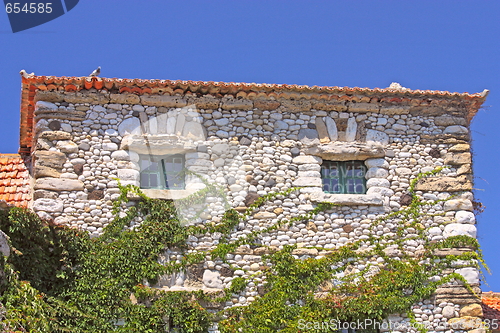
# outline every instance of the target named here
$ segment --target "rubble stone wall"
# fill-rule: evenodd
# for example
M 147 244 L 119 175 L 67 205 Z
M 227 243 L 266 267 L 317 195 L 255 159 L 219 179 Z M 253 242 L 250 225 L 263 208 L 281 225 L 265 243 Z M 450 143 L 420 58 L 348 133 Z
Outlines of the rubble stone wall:
M 285 198 L 278 198 L 263 207 L 235 230 L 231 237 L 235 239 L 246 233 L 269 226 L 281 218 L 297 216 L 311 211 L 318 202 L 326 201 L 340 204 L 334 210 L 318 214 L 313 221 L 282 228 L 275 233 L 262 235 L 259 248 L 242 247 L 228 257 L 229 263 L 238 269 L 234 272 L 221 262 L 206 261 L 196 274 L 179 274 L 163 278 L 159 286 L 172 289 L 201 288 L 223 288 L 236 276 L 246 276 L 261 271 L 262 257 L 268 250 L 267 246 L 279 248 L 285 245 L 298 244 L 295 255 L 302 258 L 323 256 L 324 252 L 303 247 L 321 247 L 328 251 L 358 239 L 367 238 L 372 221 L 408 204 L 406 195 L 411 181 L 420 173 L 430 171 L 439 166 L 448 166 L 438 176 L 423 179 L 415 189 L 422 200 L 430 202 L 456 195 L 450 200 L 423 208 L 433 217 L 422 221 L 430 239 L 437 241 L 449 236 L 465 234 L 476 238 L 475 218 L 473 211 L 471 156 L 466 110 L 454 104 L 447 107 L 400 105 L 387 105 L 380 102 L 332 103 L 294 99 L 248 99 L 181 96 L 114 94 L 102 92 L 74 93 L 40 91 L 37 96 L 33 175 L 35 179 L 33 208 L 41 217 L 85 230 L 97 236 L 113 218 L 112 204 L 119 194 L 117 178 L 124 184 L 140 185 L 139 155 L 184 154 L 186 168 L 200 176 L 187 175 L 185 190 L 145 190 L 149 196 L 170 199 L 183 198 L 205 186 L 199 177 L 225 188 L 225 198 L 209 197 L 204 207 L 195 207 L 183 213 L 189 223 L 218 222 L 225 210 L 224 202 L 241 211 L 259 196 L 299 186 L 300 191 Z M 437 326 L 461 315 L 461 309 L 480 301 L 458 285 L 447 285 L 437 291 L 437 298 L 416 304 L 413 310 L 418 321 Z M 329 194 L 322 191 L 321 166 L 324 160 L 340 161 L 359 160 L 366 164 L 366 194 Z M 254 300 L 262 284 L 251 284 L 245 292 L 228 304 L 243 305 Z M 211 248 L 219 241 L 214 237 L 190 237 L 190 247 L 201 249 Z M 477 268 L 455 269 L 477 288 L 479 281 Z M 398 219 L 388 219 L 377 226 L 376 234 L 394 233 Z M 407 240 L 403 250 L 417 256 L 424 246 L 417 240 Z M 177 253 L 166 252 L 164 260 L 177 260 Z M 399 250 L 388 248 L 389 255 L 397 256 Z M 408 321 L 404 313 L 393 320 Z M 416 232 L 407 227 L 405 237 Z M 369 262 L 355 268 L 361 271 Z

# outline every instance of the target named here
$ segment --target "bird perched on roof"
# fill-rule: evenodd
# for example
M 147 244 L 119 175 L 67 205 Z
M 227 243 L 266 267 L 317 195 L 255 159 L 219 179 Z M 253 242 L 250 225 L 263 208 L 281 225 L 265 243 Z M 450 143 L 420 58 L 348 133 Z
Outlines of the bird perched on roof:
M 92 72 L 89 76 L 90 77 L 94 77 L 99 76 L 101 68 L 100 66 Z
M 23 76 L 25 78 L 30 78 L 34 76 L 35 76 L 34 72 L 33 72 L 29 74 L 23 69 L 24 70 L 22 70 L 19 72 L 21 76 Z

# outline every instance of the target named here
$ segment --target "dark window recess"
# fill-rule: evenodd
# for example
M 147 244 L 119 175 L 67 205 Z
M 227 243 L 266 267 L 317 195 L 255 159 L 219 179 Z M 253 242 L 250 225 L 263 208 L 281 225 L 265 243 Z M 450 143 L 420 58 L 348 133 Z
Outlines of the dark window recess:
M 366 181 L 365 177 L 366 173 L 366 167 L 362 161 L 323 161 L 321 168 L 321 174 L 323 187 L 323 191 L 327 193 L 338 194 L 366 194 Z
M 183 155 L 176 154 L 176 155 L 157 156 L 141 155 L 140 158 L 140 187 L 144 189 L 185 189 L 184 159 Z

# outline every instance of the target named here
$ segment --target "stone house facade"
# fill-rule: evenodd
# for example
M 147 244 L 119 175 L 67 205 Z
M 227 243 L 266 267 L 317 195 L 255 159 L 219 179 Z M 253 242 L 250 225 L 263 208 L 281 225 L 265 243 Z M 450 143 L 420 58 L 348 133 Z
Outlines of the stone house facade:
M 217 184 L 224 189 L 224 197 L 208 198 L 204 207 L 192 207 L 180 212 L 188 223 L 218 222 L 224 211 L 224 201 L 241 212 L 259 196 L 300 186 L 299 192 L 281 200 L 277 199 L 265 206 L 232 234 L 234 239 L 285 217 L 292 217 L 309 212 L 321 201 L 339 204 L 334 212 L 318 214 L 313 221 L 263 236 L 260 240 L 262 248 L 242 247 L 229 258 L 232 265 L 240 268 L 233 273 L 242 277 L 259 271 L 264 248 L 297 244 L 296 256 L 317 257 L 322 253 L 306 247 L 321 247 L 328 251 L 366 236 L 370 222 L 406 205 L 408 188 L 412 179 L 439 166 L 448 166 L 438 176 L 422 179 L 415 188 L 421 199 L 431 201 L 456 196 L 431 208 L 436 217 L 423 222 L 432 241 L 462 234 L 477 237 L 473 209 L 472 178 L 469 123 L 486 98 L 487 91 L 475 94 L 412 90 L 394 84 L 385 89 L 155 80 L 135 80 L 75 77 L 51 77 L 28 75 L 22 77 L 20 154 L 30 163 L 33 186 L 32 208 L 42 217 L 99 235 L 112 218 L 112 203 L 119 195 L 118 182 L 140 186 L 148 196 L 173 200 L 181 199 L 205 187 L 204 181 Z M 438 289 L 435 298 L 415 305 L 414 310 L 417 320 L 438 327 L 440 323 L 459 316 L 481 317 L 480 300 L 463 287 L 448 285 Z M 204 265 L 203 279 L 196 288 L 219 289 L 225 287 L 232 279 L 222 263 L 207 261 Z M 183 274 L 163 278 L 161 287 L 173 290 L 190 288 L 194 284 Z M 475 267 L 457 269 L 479 293 L 479 275 Z M 198 249 L 210 248 L 218 241 L 214 237 L 192 237 L 189 245 Z M 251 302 L 258 294 L 256 287 L 251 287 L 234 303 L 239 306 Z M 377 234 L 392 233 L 395 221 L 389 220 L 379 226 Z M 416 241 L 407 241 L 404 250 L 416 254 L 423 246 Z M 461 249 L 452 249 L 441 254 L 460 253 Z M 406 320 L 397 316 L 392 320 Z

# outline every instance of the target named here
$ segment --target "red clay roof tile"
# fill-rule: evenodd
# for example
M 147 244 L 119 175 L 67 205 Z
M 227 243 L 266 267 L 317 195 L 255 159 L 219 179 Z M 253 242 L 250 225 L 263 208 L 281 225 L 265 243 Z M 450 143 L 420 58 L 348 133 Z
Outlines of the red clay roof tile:
M 487 319 L 491 320 L 495 319 L 500 320 L 500 293 L 487 292 L 483 292 L 482 295 L 482 305 L 484 318 Z
M 4 200 L 9 205 L 20 207 L 27 207 L 31 199 L 29 172 L 25 163 L 25 162 L 21 156 L 17 154 L 0 154 L 0 200 Z

